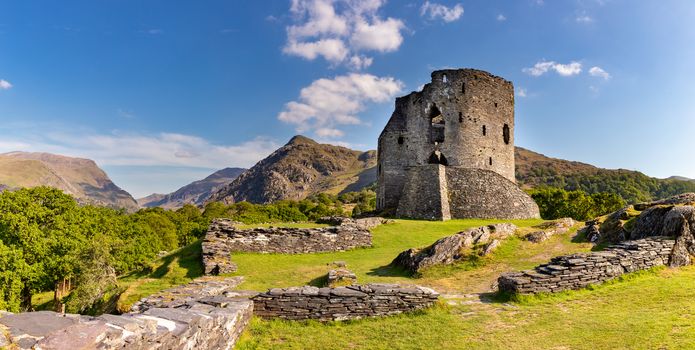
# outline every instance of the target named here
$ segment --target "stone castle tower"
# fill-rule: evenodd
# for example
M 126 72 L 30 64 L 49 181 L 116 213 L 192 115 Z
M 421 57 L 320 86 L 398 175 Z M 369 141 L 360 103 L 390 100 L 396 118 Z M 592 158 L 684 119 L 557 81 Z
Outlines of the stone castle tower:
M 395 211 L 396 216 L 426 219 L 446 220 L 452 218 L 490 218 L 511 219 L 539 217 L 538 207 L 532 199 L 515 184 L 514 133 L 514 88 L 511 82 L 483 71 L 471 69 L 438 70 L 432 73 L 432 81 L 421 90 L 396 99 L 395 110 L 378 140 L 378 168 L 377 209 Z

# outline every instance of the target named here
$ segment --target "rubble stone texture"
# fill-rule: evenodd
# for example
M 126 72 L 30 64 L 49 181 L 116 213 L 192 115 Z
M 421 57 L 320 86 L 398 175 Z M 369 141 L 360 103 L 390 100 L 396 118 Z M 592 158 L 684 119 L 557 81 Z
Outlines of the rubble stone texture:
M 377 209 L 395 212 L 399 216 L 426 219 L 446 220 L 452 218 L 495 218 L 506 219 L 539 218 L 539 210 L 534 201 L 515 184 L 514 127 L 514 89 L 512 83 L 489 73 L 473 69 L 438 70 L 432 73 L 432 82 L 425 85 L 422 90 L 397 99 L 393 114 L 379 137 L 377 175 Z
M 290 254 L 343 251 L 361 247 L 371 247 L 372 243 L 371 234 L 365 227 L 373 223 L 361 223 L 355 219 L 356 224 L 344 224 L 322 228 L 258 228 L 243 230 L 237 228 L 224 219 L 212 221 L 202 244 L 202 255 L 205 275 L 217 275 L 236 271 L 237 267 L 231 260 L 231 253 L 236 252 L 277 253 Z
M 592 284 L 597 284 L 614 278 L 623 274 L 669 264 L 676 241 L 667 237 L 652 237 L 644 239 L 624 242 L 611 246 L 603 251 L 554 257 L 549 263 L 538 266 L 532 270 L 504 274 L 498 279 L 498 283 L 500 291 L 513 293 L 528 294 L 544 292 L 555 292 L 582 288 Z
M 573 219 L 569 218 L 564 218 L 553 221 L 545 222 L 539 225 L 533 226 L 534 229 L 538 229 L 538 231 L 531 232 L 524 237 L 527 240 L 534 243 L 539 243 L 548 239 L 554 235 L 568 232 L 576 223 Z
M 313 319 L 323 321 L 357 319 L 368 317 L 387 316 L 429 307 L 438 300 L 439 294 L 431 289 L 418 286 L 403 286 L 392 284 L 368 284 L 334 288 L 321 288 L 310 286 L 272 289 L 253 298 L 254 304 L 254 313 L 258 316 L 266 318 L 279 318 L 291 320 L 300 320 Z
M 430 246 L 423 249 L 412 248 L 401 253 L 395 258 L 392 264 L 403 268 L 412 273 L 416 273 L 425 268 L 438 265 L 450 264 L 462 258 L 466 248 L 471 248 L 477 245 L 484 245 L 483 254 L 489 254 L 500 245 L 500 241 L 514 234 L 518 228 L 514 225 L 509 223 L 502 223 L 475 228 L 463 231 L 451 236 L 440 239 Z
M 334 287 L 352 285 L 357 282 L 357 278 L 356 274 L 349 270 L 345 268 L 338 268 L 329 271 L 327 275 L 327 283 L 328 287 Z
M 104 315 L 96 317 L 69 314 L 65 315 L 48 311 L 33 312 L 16 314 L 0 314 L 0 345 L 15 349 L 73 350 L 80 349 L 231 349 L 251 318 L 253 311 L 253 303 L 247 298 L 232 296 L 226 294 L 241 281 L 238 277 L 217 282 L 207 279 L 197 280 L 188 285 L 168 290 L 140 302 L 133 312 L 121 315 Z

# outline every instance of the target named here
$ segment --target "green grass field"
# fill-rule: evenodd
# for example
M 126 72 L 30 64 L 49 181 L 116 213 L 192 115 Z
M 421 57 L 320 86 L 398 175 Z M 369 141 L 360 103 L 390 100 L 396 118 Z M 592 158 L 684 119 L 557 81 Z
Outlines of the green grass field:
M 492 284 L 501 273 L 535 266 L 557 255 L 591 250 L 590 244 L 573 241 L 574 232 L 554 236 L 550 240 L 535 244 L 511 237 L 491 256 L 427 270 L 420 276 L 413 277 L 387 266 L 399 252 L 412 247 L 424 247 L 438 239 L 464 229 L 491 223 L 477 220 L 456 220 L 441 222 L 398 220 L 395 224 L 383 225 L 373 230 L 373 248 L 334 253 L 288 255 L 266 254 L 234 254 L 233 259 L 239 266 L 238 274 L 246 278 L 240 289 L 263 290 L 270 288 L 322 283 L 330 262 L 339 260 L 346 261 L 349 268 L 357 274 L 359 282 L 392 282 L 417 284 L 431 287 L 445 295 L 439 306 L 429 310 L 392 317 L 333 323 L 270 321 L 255 318 L 237 345 L 238 349 L 561 349 L 689 349 L 695 346 L 695 268 L 661 269 L 628 275 L 615 282 L 585 290 L 509 300 L 496 300 L 485 293 L 482 303 L 477 293 L 488 292 Z M 127 305 L 146 295 L 168 287 L 187 282 L 200 275 L 200 247 L 198 243 L 158 260 L 151 273 L 126 276 L 120 283 L 129 287 L 118 304 Z M 536 220 L 514 222 L 523 229 L 540 222 Z

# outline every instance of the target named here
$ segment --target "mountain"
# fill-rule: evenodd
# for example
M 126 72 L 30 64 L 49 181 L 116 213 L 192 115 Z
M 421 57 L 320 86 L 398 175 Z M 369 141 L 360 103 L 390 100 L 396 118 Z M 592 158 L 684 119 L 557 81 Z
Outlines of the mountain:
M 295 136 L 287 144 L 259 162 L 228 185 L 223 187 L 211 196 L 210 201 L 221 201 L 227 203 L 246 201 L 257 203 L 265 203 L 285 199 L 299 200 L 313 194 L 324 192 L 336 194 L 343 192 L 358 190 L 373 183 L 376 178 L 376 151 L 361 152 L 338 146 L 322 144 L 303 136 Z
M 186 204 L 202 205 L 210 196 L 214 192 L 220 187 L 229 184 L 246 170 L 242 168 L 225 168 L 214 173 L 204 179 L 196 181 L 183 187 L 172 193 L 164 195 L 162 194 L 155 194 L 136 200 L 141 207 L 161 207 L 167 209 L 174 209 L 179 208 Z
M 100 205 L 137 211 L 138 205 L 131 195 L 114 184 L 103 170 L 99 168 L 95 162 L 88 159 L 76 158 L 46 153 L 11 152 L 0 154 L 0 183 L 10 188 L 23 187 L 49 186 L 57 188 L 73 196 L 81 203 Z
M 609 192 L 618 194 L 630 203 L 643 202 L 670 197 L 682 193 L 695 191 L 695 182 L 676 179 L 659 179 L 650 177 L 640 172 L 622 169 L 604 169 L 583 163 L 553 158 L 518 147 L 515 152 L 516 164 L 516 175 L 517 183 L 524 188 L 530 188 L 542 186 L 558 187 L 568 190 L 580 190 L 590 193 Z
M 672 176 L 666 179 L 667 180 L 671 180 L 688 181 L 695 182 L 695 179 L 691 179 L 686 177 L 680 176 Z

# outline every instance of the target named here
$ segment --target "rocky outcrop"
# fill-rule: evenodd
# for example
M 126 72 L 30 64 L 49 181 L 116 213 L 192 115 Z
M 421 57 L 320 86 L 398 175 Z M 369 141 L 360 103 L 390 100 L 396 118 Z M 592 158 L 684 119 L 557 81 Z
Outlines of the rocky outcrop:
M 352 150 L 344 147 L 318 143 L 304 136 L 295 136 L 285 145 L 277 150 L 230 183 L 216 191 L 208 201 L 220 201 L 228 204 L 243 201 L 255 203 L 268 203 L 280 200 L 301 200 L 310 195 L 325 192 L 339 193 L 349 189 L 355 192 L 375 181 L 376 152 L 372 151 L 365 152 Z
M 579 289 L 589 285 L 601 283 L 627 273 L 668 264 L 673 261 L 676 241 L 663 237 L 651 237 L 646 239 L 624 242 L 610 247 L 603 251 L 590 253 L 566 255 L 554 258 L 547 264 L 540 265 L 533 270 L 504 274 L 498 280 L 499 290 L 503 292 L 526 294 L 545 292 L 555 292 L 574 289 Z
M 460 232 L 454 235 L 442 238 L 427 248 L 421 249 L 412 248 L 401 253 L 393 260 L 392 265 L 399 266 L 412 273 L 420 272 L 423 269 L 436 265 L 450 264 L 464 257 L 467 252 L 465 250 L 478 245 L 483 247 L 483 253 L 489 253 L 499 245 L 499 241 L 514 234 L 517 228 L 514 224 L 504 223 L 479 227 Z M 496 239 L 498 242 L 493 245 L 493 243 Z
M 568 232 L 576 223 L 573 219 L 569 218 L 565 218 L 557 220 L 545 222 L 539 225 L 533 226 L 534 229 L 538 229 L 538 231 L 534 231 L 524 236 L 525 239 L 534 243 L 539 243 L 548 239 L 554 235 Z
M 440 294 L 431 289 L 418 286 L 403 286 L 392 284 L 368 284 L 334 288 L 320 288 L 309 286 L 278 289 L 272 289 L 253 298 L 254 304 L 254 313 L 258 316 L 266 318 L 280 318 L 290 320 L 301 320 L 312 319 L 324 321 L 337 320 L 344 320 L 393 315 L 433 306 Z
M 202 254 L 205 274 L 217 275 L 236 271 L 236 266 L 231 260 L 232 252 L 276 253 L 289 254 L 327 252 L 343 251 L 361 247 L 371 247 L 371 232 L 359 226 L 343 224 L 344 225 L 319 228 L 281 228 L 277 227 L 249 229 L 245 230 L 239 229 L 229 220 L 222 219 L 213 221 L 202 243 Z
M 249 299 L 229 296 L 229 289 L 235 287 L 241 281 L 237 278 L 216 282 L 205 279 L 195 281 L 191 284 L 169 290 L 143 300 L 133 307 L 137 311 L 121 315 L 104 315 L 97 317 L 56 313 L 47 311 L 0 315 L 0 347 L 6 346 L 12 349 L 52 349 L 61 350 L 92 349 L 231 349 L 251 318 L 253 310 L 253 304 Z

